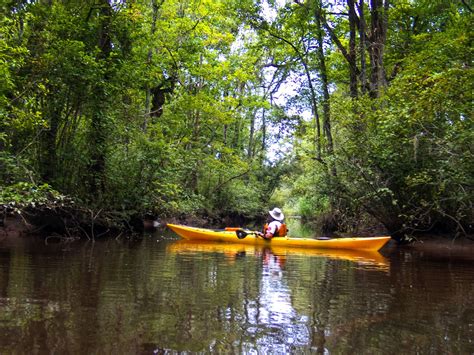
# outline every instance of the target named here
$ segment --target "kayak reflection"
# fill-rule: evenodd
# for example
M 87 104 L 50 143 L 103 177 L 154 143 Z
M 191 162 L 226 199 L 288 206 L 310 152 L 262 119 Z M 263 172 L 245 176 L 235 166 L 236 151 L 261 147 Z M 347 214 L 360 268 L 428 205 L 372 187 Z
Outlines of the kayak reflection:
M 233 261 L 244 255 L 262 256 L 264 264 L 276 263 L 283 269 L 288 256 L 297 255 L 320 257 L 331 259 L 339 259 L 351 261 L 361 265 L 373 267 L 379 270 L 388 270 L 389 266 L 389 261 L 378 252 L 336 249 L 289 248 L 275 246 L 255 245 L 251 245 L 235 243 L 221 243 L 200 241 L 182 240 L 171 243 L 167 248 L 169 252 L 176 253 L 223 253 L 229 261 Z

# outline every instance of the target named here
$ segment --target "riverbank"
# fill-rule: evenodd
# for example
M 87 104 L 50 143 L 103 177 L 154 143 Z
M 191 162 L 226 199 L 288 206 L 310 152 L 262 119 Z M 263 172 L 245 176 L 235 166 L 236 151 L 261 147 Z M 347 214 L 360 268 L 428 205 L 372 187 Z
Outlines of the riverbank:
M 421 258 L 426 257 L 432 259 L 450 259 L 474 261 L 474 240 L 466 237 L 460 237 L 456 238 L 445 235 L 430 235 L 426 234 L 417 236 L 412 242 L 408 244 L 400 245 L 394 240 L 388 245 L 382 249 L 382 253 L 392 253 L 399 249 L 409 249 L 420 254 Z M 35 236 L 52 237 L 43 232 L 36 229 L 38 228 L 29 223 L 20 216 L 9 216 L 4 220 L 4 224 L 0 228 L 0 242 L 5 238 L 26 238 Z M 157 228 L 165 228 L 166 223 L 183 223 L 191 225 L 204 225 L 208 220 L 192 218 L 185 220 L 182 218 L 168 218 L 170 219 L 160 221 L 160 225 L 153 226 L 152 221 L 144 220 L 143 223 L 146 231 L 152 232 Z

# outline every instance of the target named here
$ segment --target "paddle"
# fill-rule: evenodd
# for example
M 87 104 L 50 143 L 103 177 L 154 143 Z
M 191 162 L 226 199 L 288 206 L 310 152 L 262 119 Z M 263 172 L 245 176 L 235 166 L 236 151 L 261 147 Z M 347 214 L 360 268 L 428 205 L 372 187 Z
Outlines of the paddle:
M 260 237 L 266 240 L 268 239 L 264 238 L 263 237 L 262 233 L 254 231 L 252 231 L 246 232 L 245 230 L 241 229 L 237 229 L 235 230 L 238 238 L 240 239 L 244 239 L 246 236 L 251 235 L 255 235 L 258 237 Z M 318 237 L 314 239 L 321 240 L 330 240 L 334 238 L 323 236 L 322 237 Z
M 251 235 L 256 235 L 258 237 L 262 237 L 261 233 L 259 232 L 252 231 L 246 232 L 246 231 L 242 229 L 238 229 L 237 231 L 236 229 L 236 234 L 239 239 L 244 239 L 246 236 Z

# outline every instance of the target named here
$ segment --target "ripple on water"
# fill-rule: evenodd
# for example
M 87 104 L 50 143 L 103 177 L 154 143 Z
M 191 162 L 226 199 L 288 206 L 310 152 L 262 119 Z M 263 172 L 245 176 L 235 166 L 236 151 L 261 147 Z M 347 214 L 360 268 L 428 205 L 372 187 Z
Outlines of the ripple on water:
M 91 353 L 130 352 L 164 349 L 169 352 L 266 353 L 472 353 L 474 288 L 474 269 L 471 263 L 429 258 L 425 255 L 397 252 L 388 258 L 358 259 L 281 252 L 277 254 L 252 249 L 219 251 L 215 246 L 211 251 L 172 249 L 172 242 L 149 237 L 137 242 L 111 241 L 72 244 L 68 246 L 20 245 L 0 245 L 0 353 L 54 352 L 75 353 L 80 349 Z

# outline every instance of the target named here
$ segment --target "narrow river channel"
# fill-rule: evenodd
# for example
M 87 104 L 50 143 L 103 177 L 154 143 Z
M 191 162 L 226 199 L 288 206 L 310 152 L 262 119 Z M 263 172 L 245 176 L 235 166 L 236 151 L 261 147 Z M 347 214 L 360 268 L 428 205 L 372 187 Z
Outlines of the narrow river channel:
M 31 237 L 9 238 L 0 236 L 0 353 L 113 354 L 194 353 L 256 353 L 269 354 L 304 353 L 348 354 L 474 354 L 474 256 L 453 256 L 446 252 L 428 253 L 411 248 L 387 247 L 380 253 L 369 254 L 276 249 L 233 245 L 190 243 L 183 242 L 169 231 L 160 231 L 134 241 L 126 239 L 101 241 L 45 244 L 44 240 Z

